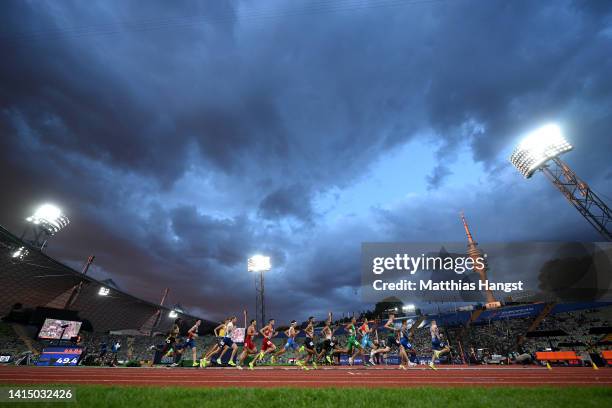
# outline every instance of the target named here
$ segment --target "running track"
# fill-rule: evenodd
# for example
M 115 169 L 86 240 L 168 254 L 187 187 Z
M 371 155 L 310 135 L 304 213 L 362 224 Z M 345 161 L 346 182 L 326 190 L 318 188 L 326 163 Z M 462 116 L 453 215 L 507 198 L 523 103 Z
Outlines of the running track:
M 378 367 L 365 368 L 361 367 L 333 367 L 307 371 L 295 368 L 270 368 L 264 367 L 253 370 L 230 368 L 213 368 L 201 369 L 179 368 L 111 368 L 89 367 L 28 367 L 2 366 L 0 370 L 0 384 L 48 384 L 52 383 L 73 384 L 87 384 L 161 386 L 228 387 L 388 387 L 441 386 L 582 386 L 590 385 L 612 386 L 612 369 L 604 368 L 598 369 L 561 367 L 550 369 L 535 367 L 498 367 L 494 368 L 474 367 L 439 367 L 437 371 L 426 368 L 413 368 L 406 370 Z

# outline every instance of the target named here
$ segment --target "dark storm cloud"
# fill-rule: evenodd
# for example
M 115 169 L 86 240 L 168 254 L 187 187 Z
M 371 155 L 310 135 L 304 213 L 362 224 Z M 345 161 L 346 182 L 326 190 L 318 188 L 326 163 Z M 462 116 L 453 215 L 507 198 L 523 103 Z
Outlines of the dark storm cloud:
M 56 200 L 73 219 L 69 229 L 55 238 L 51 250 L 57 257 L 75 262 L 94 252 L 101 268 L 129 291 L 155 301 L 166 286 L 176 301 L 217 318 L 252 304 L 252 277 L 245 272 L 245 257 L 260 251 L 273 255 L 272 306 L 286 317 L 309 313 L 299 306 L 304 301 L 315 313 L 341 307 L 348 311 L 364 308 L 356 294 L 360 241 L 463 239 L 456 213 L 468 210 L 484 239 L 595 240 L 596 236 L 551 187 L 537 180 L 526 183 L 499 158 L 521 133 L 543 120 L 565 119 L 575 150 L 567 159 L 584 178 L 598 185 L 609 177 L 612 142 L 608 132 L 612 124 L 612 23 L 607 2 L 456 1 L 383 6 L 379 4 L 331 12 L 321 5 L 314 14 L 307 3 L 201 2 L 120 2 L 72 2 L 36 3 L 9 0 L 0 4 L 0 53 L 5 57 L 0 65 L 0 168 L 5 195 L 0 202 L 1 222 L 18 231 L 33 202 Z M 391 150 L 425 134 L 435 147 L 436 161 L 423 163 L 430 191 L 414 200 L 352 220 L 329 221 L 314 205 L 317 198 L 333 190 L 349 188 Z M 446 181 L 460 174 L 457 152 L 466 142 L 475 161 L 483 163 L 490 185 L 457 187 Z M 541 201 L 528 206 L 537 190 Z
M 313 215 L 313 211 L 311 205 L 309 191 L 305 186 L 299 184 L 295 184 L 290 186 L 278 189 L 272 192 L 265 197 L 260 204 L 259 209 L 259 214 L 263 217 L 269 219 L 275 219 L 292 216 L 304 221 L 310 221 Z
M 561 8 L 559 2 L 544 3 L 534 8 L 531 2 L 516 1 L 501 4 L 494 2 L 471 3 L 468 13 L 453 13 L 452 9 L 444 9 L 445 35 L 436 37 L 432 43 L 433 65 L 432 81 L 426 96 L 431 123 L 442 134 L 460 123 L 473 120 L 482 125 L 484 130 L 470 135 L 475 159 L 489 164 L 503 147 L 516 143 L 516 137 L 541 121 L 563 119 L 570 123 L 578 123 L 585 129 L 569 129 L 577 133 L 583 131 L 604 144 L 608 153 L 612 147 L 603 136 L 602 129 L 594 134 L 586 129 L 608 122 L 610 118 L 583 111 L 600 104 L 610 106 L 610 92 L 601 92 L 612 85 L 608 73 L 612 67 L 610 32 L 610 15 L 585 12 L 582 7 L 594 2 L 565 3 Z M 604 164 L 603 157 L 598 157 L 597 165 Z M 466 136 L 455 133 L 451 138 Z M 566 27 L 561 32 L 553 27 Z
M 437 164 L 434 168 L 431 174 L 427 176 L 428 188 L 430 190 L 439 188 L 446 177 L 453 173 L 447 166 L 441 164 Z

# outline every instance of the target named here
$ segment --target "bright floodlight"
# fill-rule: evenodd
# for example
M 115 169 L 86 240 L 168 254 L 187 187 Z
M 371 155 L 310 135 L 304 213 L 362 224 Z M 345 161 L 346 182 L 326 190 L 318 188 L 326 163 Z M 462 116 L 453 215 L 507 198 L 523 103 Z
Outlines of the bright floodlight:
M 59 208 L 51 204 L 44 204 L 36 210 L 34 214 L 26 219 L 27 221 L 39 226 L 51 235 L 52 235 L 68 225 L 69 219 L 63 214 Z
M 22 246 L 15 250 L 11 255 L 12 258 L 18 259 L 22 259 L 27 255 L 29 251 L 24 247 Z
M 105 287 L 100 287 L 98 294 L 101 296 L 108 296 L 110 292 L 110 289 Z
M 417 309 L 416 308 L 414 304 L 410 304 L 403 306 L 402 309 L 405 312 L 413 312 Z
M 269 271 L 271 268 L 271 264 L 270 257 L 260 255 L 256 255 L 248 259 L 247 266 L 249 272 L 258 272 Z
M 178 317 L 178 313 L 174 310 L 172 310 L 170 311 L 168 316 L 171 318 L 176 318 Z
M 538 129 L 527 135 L 516 148 L 510 157 L 510 161 L 526 179 L 531 177 L 536 170 L 549 160 L 571 150 L 573 148 L 563 136 L 559 127 L 555 124 L 549 124 Z

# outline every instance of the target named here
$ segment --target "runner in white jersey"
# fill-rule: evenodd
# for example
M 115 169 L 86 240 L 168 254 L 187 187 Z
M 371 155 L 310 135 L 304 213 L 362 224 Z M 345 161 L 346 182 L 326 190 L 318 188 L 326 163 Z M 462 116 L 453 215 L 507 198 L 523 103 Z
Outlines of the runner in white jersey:
M 228 362 L 229 366 L 236 366 L 235 362 L 233 361 L 238 349 L 237 345 L 232 341 L 232 336 L 235 326 L 237 319 L 234 315 L 227 323 L 225 327 L 225 335 L 220 344 L 223 346 L 223 350 L 217 359 L 217 364 L 220 365 L 222 364 L 222 357 L 231 346 L 232 352 Z
M 333 313 L 329 312 L 328 317 L 321 332 L 321 336 L 324 338 L 320 353 L 317 357 L 318 360 L 321 360 L 324 355 L 326 360 L 330 365 L 332 362 L 330 355 L 334 349 L 334 343 L 332 339 L 333 335 L 333 330 L 331 329 L 332 319 L 332 314 Z

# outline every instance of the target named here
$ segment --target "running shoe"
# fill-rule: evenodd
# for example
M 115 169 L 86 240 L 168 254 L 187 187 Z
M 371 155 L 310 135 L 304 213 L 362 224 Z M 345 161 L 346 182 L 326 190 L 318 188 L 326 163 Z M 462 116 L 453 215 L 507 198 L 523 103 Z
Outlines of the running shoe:
M 326 357 L 326 361 L 330 364 L 334 363 L 332 361 L 332 360 L 328 354 Z
M 240 365 L 236 365 L 236 367 L 240 370 L 242 370 L 244 368 Z
M 400 369 L 406 370 L 406 367 L 404 365 L 400 364 L 399 366 L 399 370 Z
M 305 348 L 305 346 L 303 345 L 299 348 L 299 352 L 304 352 Z
M 252 370 L 254 369 L 254 364 L 255 360 L 254 359 L 250 361 L 249 364 L 249 369 Z
M 220 358 L 219 357 L 216 361 L 216 362 L 218 365 L 222 365 L 222 362 Z
M 351 367 L 353 364 L 353 358 L 351 357 L 349 357 L 348 362 Z
M 231 366 L 235 367 L 236 365 L 236 364 L 233 360 L 229 360 L 228 364 Z
M 314 361 L 312 362 L 312 366 L 314 369 L 318 369 L 318 366 L 316 362 Z
M 270 361 L 271 364 L 275 364 L 276 359 L 275 356 L 271 356 Z
M 198 367 L 200 365 L 198 361 L 196 360 L 194 360 L 193 364 L 192 362 L 192 367 Z
M 434 370 L 438 370 L 437 369 L 432 361 L 429 365 L 430 368 Z

